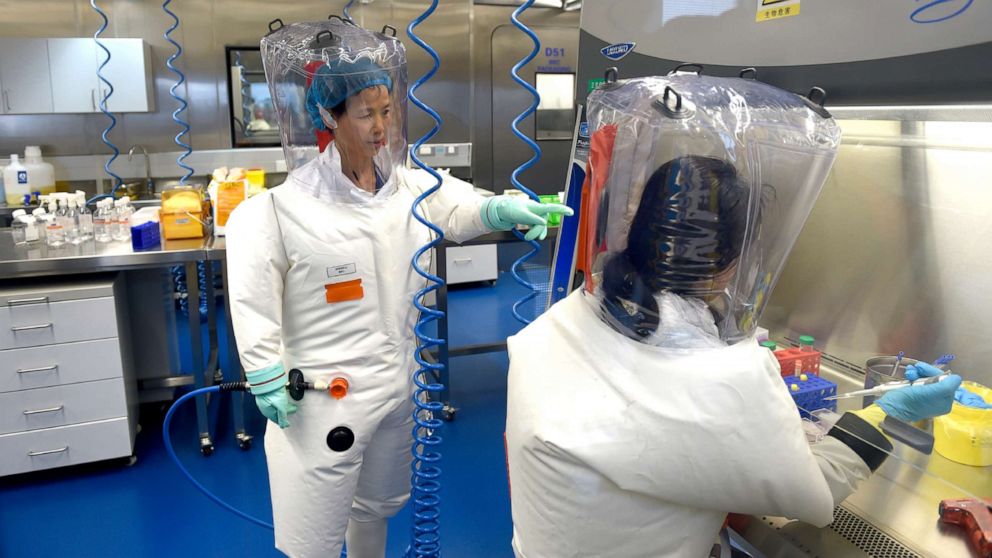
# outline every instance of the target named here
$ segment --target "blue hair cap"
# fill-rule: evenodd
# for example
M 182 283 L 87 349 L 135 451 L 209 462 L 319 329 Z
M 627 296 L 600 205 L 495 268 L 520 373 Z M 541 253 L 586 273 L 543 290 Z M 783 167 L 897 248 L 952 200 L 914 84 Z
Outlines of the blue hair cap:
M 340 58 L 320 67 L 314 75 L 306 96 L 306 109 L 316 130 L 322 131 L 328 129 L 318 107 L 323 107 L 328 111 L 365 89 L 383 85 L 391 92 L 393 83 L 388 73 L 372 60 L 365 57 L 360 57 L 352 62 Z

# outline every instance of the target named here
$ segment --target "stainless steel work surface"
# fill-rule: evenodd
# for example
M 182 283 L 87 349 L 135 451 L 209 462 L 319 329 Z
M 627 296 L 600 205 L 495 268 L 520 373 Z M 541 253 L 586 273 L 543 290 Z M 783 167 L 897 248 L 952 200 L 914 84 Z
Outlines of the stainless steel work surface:
M 5 278 L 78 273 L 86 273 L 162 266 L 206 259 L 206 247 L 209 243 L 209 238 L 174 240 L 163 240 L 159 249 L 134 252 L 129 242 L 98 243 L 91 240 L 78 245 L 67 245 L 55 248 L 48 247 L 42 242 L 19 245 L 14 245 L 10 229 L 0 229 L 0 278 Z

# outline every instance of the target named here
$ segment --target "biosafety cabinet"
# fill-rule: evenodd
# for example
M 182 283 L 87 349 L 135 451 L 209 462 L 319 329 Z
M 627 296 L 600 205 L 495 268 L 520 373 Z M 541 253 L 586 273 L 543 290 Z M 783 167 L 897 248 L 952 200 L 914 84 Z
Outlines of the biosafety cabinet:
M 842 128 L 842 144 L 834 167 L 772 293 L 761 323 L 781 345 L 798 345 L 799 334 L 812 334 L 833 379 L 851 389 L 862 387 L 866 360 L 877 355 L 894 355 L 900 351 L 930 361 L 947 352 L 957 356 L 949 367 L 971 380 L 992 387 L 992 298 L 989 294 L 992 194 L 992 3 L 967 0 L 769 0 L 686 2 L 667 0 L 624 0 L 585 0 L 582 6 L 576 98 L 584 105 L 587 92 L 601 83 L 608 68 L 615 67 L 621 79 L 677 71 L 757 79 L 803 95 L 820 86 L 826 93 L 826 107 Z M 992 467 L 969 466 L 899 444 L 881 468 L 834 511 L 834 523 L 825 529 L 772 517 L 753 517 L 745 537 L 767 556 L 972 556 L 962 531 L 939 526 L 937 508 L 941 499 L 992 497 Z
M 118 274 L 71 280 L 29 280 L 0 282 L 0 476 L 8 475 L 133 455 L 137 423 L 137 397 L 130 351 L 128 317 L 123 276 Z

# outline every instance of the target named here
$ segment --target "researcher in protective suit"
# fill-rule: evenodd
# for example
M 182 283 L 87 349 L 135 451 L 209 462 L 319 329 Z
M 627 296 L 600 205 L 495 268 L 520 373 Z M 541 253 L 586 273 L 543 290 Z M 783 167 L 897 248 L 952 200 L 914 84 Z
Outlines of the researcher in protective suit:
M 832 522 L 832 510 L 882 463 L 892 445 L 877 425 L 887 414 L 908 422 L 948 412 L 960 377 L 890 392 L 862 412 L 844 414 L 820 442 L 810 446 L 775 357 L 755 341 L 754 332 L 769 293 L 833 163 L 840 138 L 838 127 L 824 110 L 795 95 L 755 81 L 685 75 L 610 83 L 589 95 L 589 115 L 592 134 L 582 250 L 589 269 L 585 284 L 508 341 L 510 361 L 506 436 L 513 522 L 513 550 L 519 558 L 581 557 L 706 557 L 728 512 L 790 517 L 821 526 Z M 911 374 L 932 375 L 941 372 L 923 364 Z
M 290 171 L 284 183 L 242 203 L 232 214 L 226 231 L 232 318 L 240 357 L 258 409 L 280 428 L 267 428 L 265 440 L 277 548 L 292 557 L 338 556 L 346 538 L 351 558 L 383 557 L 387 521 L 407 502 L 410 485 L 415 340 L 412 331 L 417 315 L 411 299 L 426 283 L 410 266 L 415 251 L 431 239 L 428 229 L 414 220 L 410 209 L 417 196 L 435 184 L 430 174 L 405 168 L 406 59 L 404 49 L 397 39 L 338 21 L 286 25 L 262 39 L 261 49 Z M 544 235 L 545 214 L 569 209 L 500 197 L 480 198 L 468 184 L 446 176 L 441 187 L 420 209 L 454 241 L 463 241 L 489 231 L 529 223 L 532 237 Z M 300 369 L 308 381 L 337 386 L 333 396 L 315 392 L 295 404 L 287 395 L 287 370 Z M 429 253 L 418 263 L 428 269 Z

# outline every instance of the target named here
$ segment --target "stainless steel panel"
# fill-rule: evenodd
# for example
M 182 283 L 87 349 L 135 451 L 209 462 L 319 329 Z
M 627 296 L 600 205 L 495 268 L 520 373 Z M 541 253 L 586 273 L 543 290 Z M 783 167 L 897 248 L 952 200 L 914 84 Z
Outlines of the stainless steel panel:
M 442 0 L 432 18 L 417 30 L 440 54 L 443 62 L 437 75 L 420 90 L 420 97 L 440 112 L 445 123 L 432 143 L 473 143 L 473 178 L 490 191 L 496 175 L 505 187 L 507 172 L 528 157 L 510 154 L 497 173 L 492 165 L 494 123 L 497 143 L 509 145 L 519 143 L 510 133 L 507 118 L 492 119 L 492 33 L 497 27 L 508 24 L 512 6 L 473 6 L 470 0 Z M 189 142 L 196 151 L 230 148 L 228 108 L 224 46 L 256 46 L 271 20 L 278 17 L 287 22 L 324 18 L 330 13 L 340 13 L 346 0 L 327 3 L 311 0 L 290 3 L 255 0 L 192 0 L 171 5 L 182 21 L 174 35 L 185 49 L 177 64 L 186 71 L 188 81 L 184 88 L 190 106 L 185 115 L 191 126 Z M 134 0 L 120 0 L 104 3 L 112 22 L 105 36 L 143 38 L 151 45 L 156 112 L 118 115 L 118 125 L 110 136 L 123 152 L 131 145 L 142 144 L 153 154 L 177 150 L 172 138 L 179 131 L 170 116 L 178 106 L 168 93 L 176 78 L 164 65 L 174 48 L 161 37 L 169 23 L 159 3 Z M 25 144 L 40 144 L 46 155 L 110 154 L 99 138 L 108 121 L 102 114 L 85 115 L 0 116 L 0 153 L 22 152 Z M 66 1 L 11 2 L 0 25 L 0 37 L 88 37 L 98 28 L 99 20 L 85 0 Z M 430 59 L 404 35 L 405 26 L 429 4 L 425 1 L 377 1 L 367 5 L 358 4 L 351 12 L 360 24 L 376 30 L 387 24 L 395 26 L 408 51 L 410 81 L 420 77 L 430 66 Z M 525 176 L 543 193 L 557 192 L 562 187 L 568 154 L 568 141 L 543 142 L 544 162 Z M 529 24 L 574 29 L 575 40 L 566 47 L 577 53 L 578 13 L 545 8 L 530 9 L 524 18 Z M 428 117 L 410 105 L 408 137 L 413 141 L 431 127 Z M 512 93 L 516 87 L 501 69 L 499 87 Z M 501 64 L 512 60 L 508 53 L 498 52 L 495 57 Z M 213 169 L 195 167 L 196 176 L 205 176 Z M 520 106 L 509 107 L 519 113 L 527 103 L 525 98 Z M 155 170 L 155 176 L 166 176 L 161 170 Z M 182 173 L 175 166 L 174 177 Z
M 988 279 L 992 274 L 987 238 L 992 237 L 992 192 L 986 179 L 992 172 L 992 122 L 842 121 L 845 137 L 837 163 L 796 245 L 772 297 L 762 323 L 779 337 L 810 333 L 827 352 L 860 368 L 870 356 L 906 351 L 906 355 L 931 361 L 944 352 L 958 355 L 950 368 L 971 380 L 992 386 L 992 297 L 988 293 Z
M 181 89 L 190 105 L 184 116 L 192 128 L 188 140 L 195 150 L 230 148 L 225 45 L 257 46 L 271 19 L 280 18 L 285 22 L 324 19 L 331 13 L 341 13 L 346 1 L 327 2 L 312 0 L 291 3 L 256 0 L 191 0 L 170 5 L 182 22 L 172 36 L 183 46 L 183 54 L 175 64 L 186 73 L 187 82 Z M 110 138 L 124 151 L 129 145 L 142 144 L 152 153 L 176 150 L 172 137 L 179 131 L 170 114 L 179 106 L 168 94 L 177 77 L 165 66 L 174 49 L 162 36 L 171 21 L 162 11 L 160 2 L 118 0 L 102 3 L 111 20 L 105 36 L 143 38 L 151 45 L 156 111 L 151 113 L 118 115 L 118 124 Z M 443 0 L 431 20 L 421 27 L 423 37 L 443 54 L 442 70 L 423 91 L 422 98 L 440 110 L 446 124 L 435 142 L 468 142 L 471 116 L 471 43 L 468 39 L 472 9 L 469 0 Z M 0 153 L 22 152 L 25 144 L 41 144 L 46 155 L 110 154 L 98 137 L 108 122 L 102 114 L 86 115 L 6 116 L 0 118 Z M 63 1 L 9 2 L 0 25 L 0 37 L 90 37 L 99 26 L 99 19 L 85 0 Z M 429 4 L 425 1 L 394 2 L 380 0 L 368 5 L 360 5 L 351 11 L 359 23 L 376 30 L 388 23 L 397 29 L 409 52 L 409 74 L 414 79 L 428 69 L 428 57 L 406 39 L 403 31 L 407 23 Z M 411 109 L 409 134 L 412 139 L 429 129 L 427 117 Z M 196 168 L 196 176 L 206 176 L 212 169 Z
M 123 378 L 105 380 L 0 394 L 0 434 L 28 431 L 127 416 L 128 412 L 126 403 Z
M 474 78 L 476 106 L 472 140 L 474 150 L 473 177 L 478 186 L 499 193 L 510 187 L 509 176 L 516 167 L 530 158 L 532 152 L 511 132 L 510 122 L 532 102 L 529 95 L 514 82 L 508 73 L 513 65 L 530 51 L 531 44 L 528 38 L 510 24 L 510 15 L 514 9 L 508 7 L 476 5 L 473 11 L 473 66 L 477 69 Z M 529 9 L 522 20 L 536 31 L 544 46 L 557 46 L 566 48 L 567 65 L 577 71 L 578 33 L 579 13 L 550 9 Z M 556 193 L 564 188 L 571 146 L 569 141 L 538 141 L 543 151 L 542 161 L 522 175 L 522 182 L 540 194 Z M 522 71 L 521 75 L 533 84 L 535 71 L 546 59 L 543 52 Z M 533 138 L 535 132 L 533 116 L 521 123 L 521 129 Z
M 127 417 L 21 433 L 0 435 L 0 476 L 47 469 L 131 455 L 132 444 Z
M 182 373 L 179 340 L 177 335 L 175 302 L 173 298 L 173 280 L 170 272 L 164 269 L 126 271 L 127 285 L 127 296 L 130 317 L 129 332 L 136 380 L 140 383 L 153 378 L 174 377 Z M 174 391 L 170 389 L 158 390 L 141 390 L 141 402 L 172 399 Z M 188 376 L 181 376 L 191 382 L 192 378 Z
M 123 376 L 118 338 L 0 351 L 0 393 L 92 381 Z

